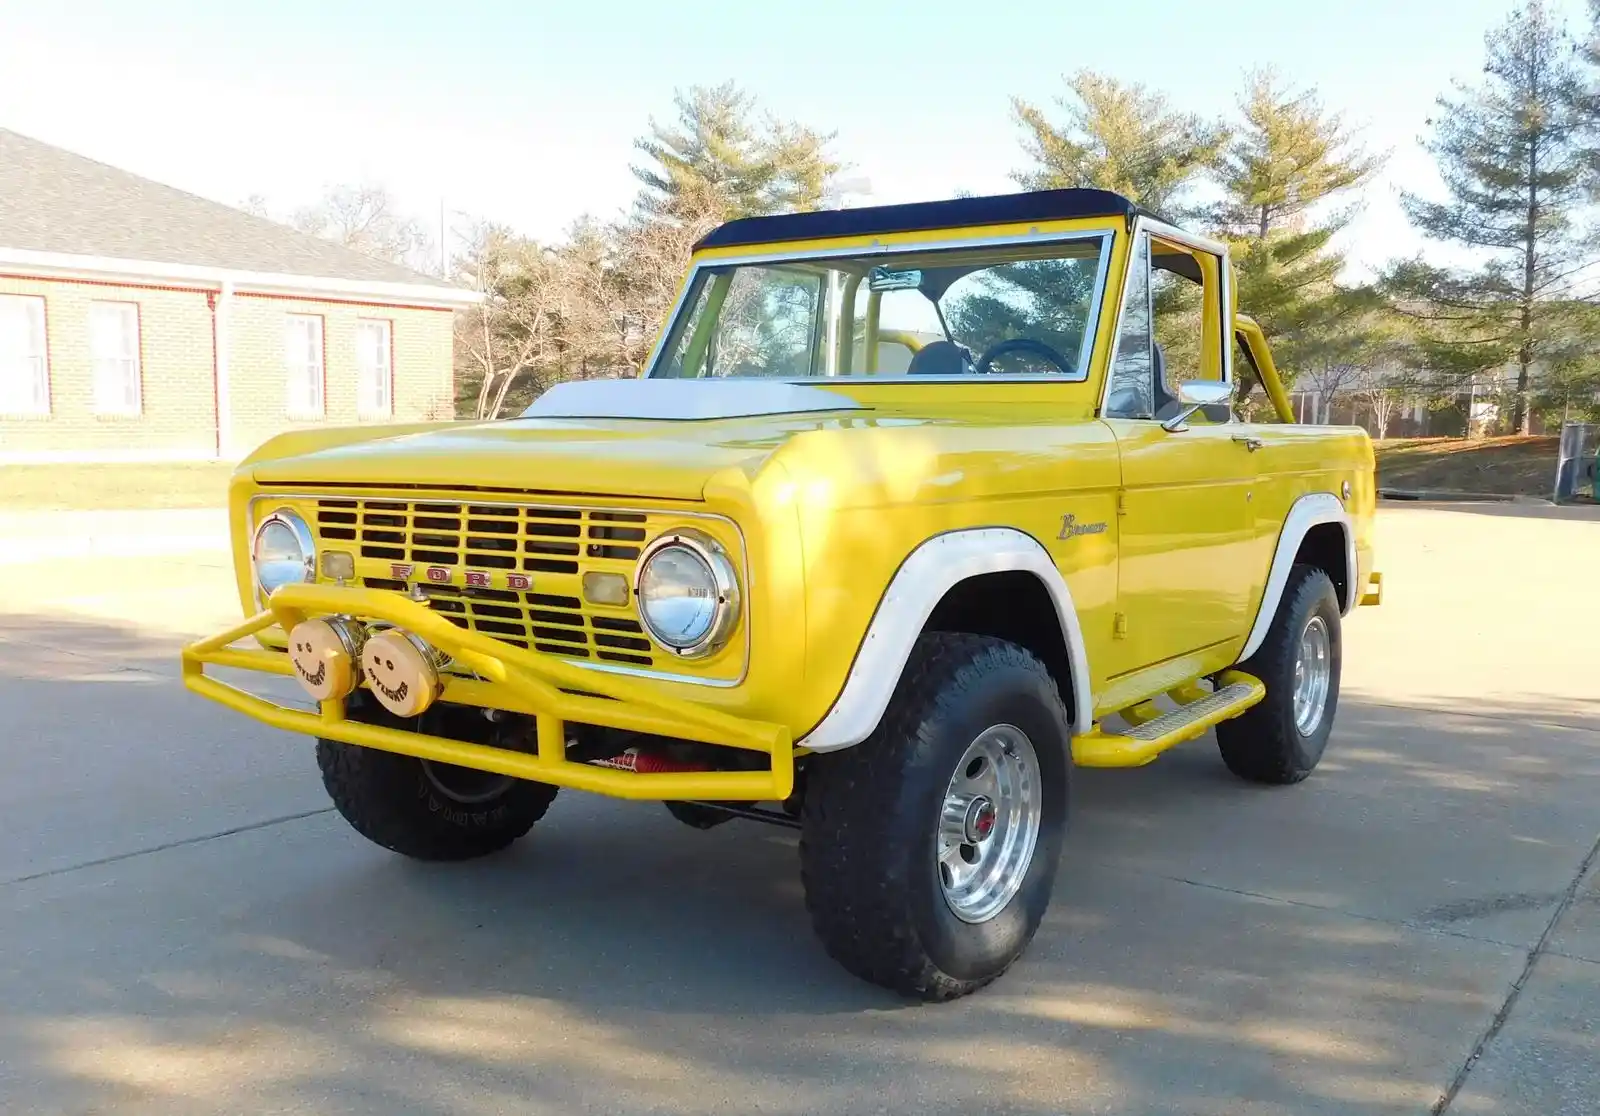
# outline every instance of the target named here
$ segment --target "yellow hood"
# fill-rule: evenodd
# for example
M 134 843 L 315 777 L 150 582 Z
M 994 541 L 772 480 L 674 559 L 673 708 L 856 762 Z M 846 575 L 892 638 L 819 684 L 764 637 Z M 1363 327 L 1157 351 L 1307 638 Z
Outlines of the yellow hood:
M 751 475 L 794 434 L 821 425 L 819 417 L 793 415 L 681 422 L 633 419 L 516 419 L 451 425 L 304 448 L 286 443 L 282 457 L 266 447 L 251 469 L 257 484 L 276 487 L 298 483 L 380 485 L 419 483 L 446 488 L 500 488 L 528 492 L 554 492 L 699 501 L 709 479 L 726 469 L 741 468 Z

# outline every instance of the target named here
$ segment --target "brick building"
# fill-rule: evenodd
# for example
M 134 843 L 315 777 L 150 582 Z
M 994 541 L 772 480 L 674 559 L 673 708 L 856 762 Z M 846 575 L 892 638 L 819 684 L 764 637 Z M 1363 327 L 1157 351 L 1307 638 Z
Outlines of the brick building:
M 237 459 L 280 430 L 323 424 L 446 419 L 453 415 L 452 326 L 455 311 L 476 301 L 475 293 L 0 128 L 0 462 Z

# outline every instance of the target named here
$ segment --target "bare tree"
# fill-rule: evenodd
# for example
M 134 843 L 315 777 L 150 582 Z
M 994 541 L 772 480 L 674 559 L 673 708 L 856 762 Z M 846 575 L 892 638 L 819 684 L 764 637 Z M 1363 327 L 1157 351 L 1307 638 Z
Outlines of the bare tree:
M 238 204 L 237 208 L 251 215 L 271 220 L 272 216 L 266 197 L 258 192 L 249 195 Z
M 1325 352 L 1303 369 L 1299 384 L 1312 393 L 1317 414 L 1316 422 L 1328 422 L 1336 400 L 1357 386 L 1367 369 L 1365 364 L 1349 355 Z
M 713 227 L 731 217 L 818 205 L 834 186 L 839 165 L 825 152 L 827 136 L 782 121 L 753 119 L 753 102 L 730 85 L 679 96 L 677 127 L 655 125 L 638 146 L 649 158 L 648 166 L 634 169 L 643 186 L 632 210 L 611 223 L 582 218 L 559 241 L 544 245 L 485 224 L 467 231 L 455 274 L 484 294 L 483 304 L 458 316 L 456 342 L 457 382 L 470 386 L 457 405 L 487 420 L 564 380 L 637 374 L 680 292 L 694 244 Z M 306 221 L 329 234 L 371 235 L 372 223 L 389 212 L 384 199 L 348 193 L 333 198 Z M 723 304 L 724 320 L 737 320 L 741 302 L 736 294 Z
M 1413 386 L 1402 366 L 1379 366 L 1365 369 L 1352 387 L 1352 394 L 1371 410 L 1376 428 L 1375 436 L 1379 439 L 1386 438 L 1395 416 L 1410 400 Z
M 426 228 L 418 219 L 401 213 L 385 188 L 377 185 L 365 184 L 356 186 L 336 186 L 327 191 L 318 202 L 297 210 L 290 223 L 300 230 L 335 242 L 373 257 L 425 270 L 429 267 L 432 243 Z
M 497 226 L 482 226 L 458 266 L 483 296 L 483 302 L 456 317 L 456 345 L 478 383 L 475 417 L 482 419 L 496 417 L 517 377 L 551 367 L 557 354 L 561 297 L 554 254 L 549 249 Z

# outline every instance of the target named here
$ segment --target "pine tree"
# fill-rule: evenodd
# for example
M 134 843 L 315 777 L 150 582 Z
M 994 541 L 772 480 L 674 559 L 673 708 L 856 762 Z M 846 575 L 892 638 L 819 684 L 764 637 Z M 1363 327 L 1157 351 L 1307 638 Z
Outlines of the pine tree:
M 1172 221 L 1182 221 L 1189 215 L 1183 204 L 1185 193 L 1214 163 L 1228 136 L 1223 128 L 1196 115 L 1173 110 L 1165 96 L 1138 84 L 1128 84 L 1082 69 L 1065 80 L 1072 97 L 1056 98 L 1056 104 L 1066 112 L 1066 124 L 1057 126 L 1040 109 L 1019 99 L 1013 99 L 1013 116 L 1026 132 L 1023 146 L 1035 165 L 1012 176 L 1025 189 L 1092 187 L 1114 191 Z
M 1402 201 L 1413 223 L 1430 237 L 1482 253 L 1488 260 L 1476 270 L 1437 268 L 1417 259 L 1393 267 L 1387 284 L 1421 326 L 1425 357 L 1437 371 L 1462 381 L 1514 364 L 1517 370 L 1511 425 L 1525 434 L 1531 429 L 1531 373 L 1558 345 L 1571 309 L 1567 295 L 1580 264 L 1574 242 L 1573 218 L 1584 197 L 1586 155 L 1582 141 L 1582 91 L 1570 38 L 1540 0 L 1532 0 L 1486 37 L 1485 79 L 1476 89 L 1457 84 L 1455 97 L 1442 96 L 1427 149 L 1435 156 L 1448 198 L 1440 203 L 1406 193 Z
M 1273 341 L 1280 365 L 1291 378 L 1302 369 L 1344 362 L 1349 358 L 1347 332 L 1340 329 L 1341 320 L 1372 304 L 1369 293 L 1339 285 L 1346 258 L 1333 242 L 1352 217 L 1351 211 L 1330 209 L 1330 203 L 1367 183 L 1382 163 L 1361 149 L 1339 115 L 1325 111 L 1313 91 L 1295 91 L 1284 87 L 1270 70 L 1253 73 L 1240 104 L 1242 120 L 1221 158 L 1219 171 L 1225 198 L 1213 214 L 1218 233 L 1229 242 L 1236 271 L 1240 307 L 1256 318 Z
M 1312 209 L 1326 200 L 1366 184 L 1382 162 L 1361 150 L 1339 114 L 1326 113 L 1313 91 L 1296 92 L 1283 88 L 1273 70 L 1254 72 L 1240 107 L 1244 119 L 1220 159 L 1219 170 L 1227 196 L 1218 214 L 1221 223 L 1239 235 L 1253 233 L 1261 240 L 1279 228 L 1303 228 Z M 1323 215 L 1318 227 L 1340 229 L 1349 217 L 1345 215 Z
M 650 119 L 649 135 L 636 140 L 636 147 L 648 157 L 648 164 L 631 168 L 643 187 L 635 206 L 642 219 L 678 222 L 713 221 L 818 207 L 842 166 L 826 152 L 833 136 L 767 116 L 757 121 L 755 100 L 731 82 L 713 87 L 694 87 L 675 96 L 677 118 L 673 126 Z

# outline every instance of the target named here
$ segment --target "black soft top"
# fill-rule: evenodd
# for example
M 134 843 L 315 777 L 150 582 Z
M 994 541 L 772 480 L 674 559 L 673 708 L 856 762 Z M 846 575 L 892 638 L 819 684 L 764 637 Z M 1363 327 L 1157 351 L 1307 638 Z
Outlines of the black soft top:
M 1154 216 L 1118 193 L 1097 189 L 1079 188 L 1022 192 L 893 205 L 815 211 L 736 219 L 713 229 L 696 244 L 696 249 L 771 243 L 798 240 L 910 232 L 948 228 L 1109 216 L 1131 219 L 1136 215 Z

